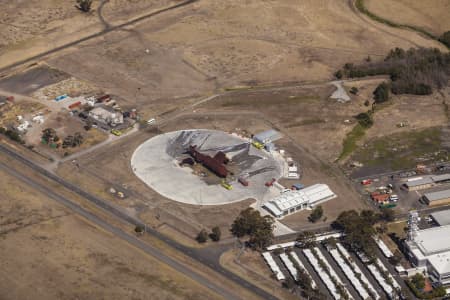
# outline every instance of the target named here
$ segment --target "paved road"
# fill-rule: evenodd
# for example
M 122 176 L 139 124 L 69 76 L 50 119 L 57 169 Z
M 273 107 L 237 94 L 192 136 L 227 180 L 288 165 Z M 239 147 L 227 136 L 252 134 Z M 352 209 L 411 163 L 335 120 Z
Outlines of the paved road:
M 39 166 L 30 160 L 6 146 L 0 144 L 0 152 L 23 163 L 35 171 L 51 180 L 56 182 L 69 190 L 76 193 L 97 206 L 102 209 L 121 220 L 126 222 L 134 226 L 142 226 L 146 228 L 146 233 L 151 235 L 157 238 L 193 259 L 214 270 L 244 288 L 249 290 L 264 299 L 277 299 L 277 298 L 222 267 L 219 262 L 219 254 L 211 255 L 208 249 L 195 249 L 187 247 L 165 236 L 153 229 L 148 227 L 141 221 L 125 213 L 122 209 L 91 194 Z M 33 181 L 29 178 L 24 178 L 30 181 Z M 45 186 L 43 190 L 48 190 Z M 206 286 L 212 285 L 210 283 Z M 71 205 L 75 205 L 73 202 Z M 100 220 L 101 222 L 106 223 Z
M 20 173 L 0 162 L 0 168 L 36 190 L 44 194 L 50 198 L 62 204 L 88 220 L 94 223 L 103 229 L 110 232 L 126 241 L 136 247 L 144 251 L 148 254 L 154 257 L 160 261 L 168 265 L 204 286 L 205 286 L 217 293 L 226 299 L 240 299 L 239 297 L 232 293 L 217 285 L 208 279 L 201 275 L 192 271 L 192 269 L 188 268 L 164 254 L 159 250 L 142 241 L 133 235 L 127 233 L 120 229 L 109 224 L 73 202 L 53 192 L 47 187 Z

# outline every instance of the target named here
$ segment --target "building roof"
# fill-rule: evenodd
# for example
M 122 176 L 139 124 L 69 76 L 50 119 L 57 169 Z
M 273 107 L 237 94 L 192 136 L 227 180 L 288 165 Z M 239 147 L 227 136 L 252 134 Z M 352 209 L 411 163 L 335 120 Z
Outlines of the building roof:
M 301 190 L 285 192 L 264 204 L 264 206 L 274 213 L 277 216 L 282 214 L 282 212 L 298 206 L 304 204 L 313 205 L 318 202 L 331 199 L 337 197 L 326 184 L 316 184 L 305 188 Z
M 275 130 L 271 129 L 254 135 L 253 138 L 255 140 L 261 142 L 265 144 L 270 143 L 279 139 L 282 138 L 283 135 L 279 132 Z
M 431 216 L 437 224 L 441 226 L 450 225 L 450 210 L 442 210 L 444 211 L 440 211 L 432 213 Z
M 408 180 L 405 184 L 409 187 L 414 187 L 423 185 L 430 184 L 434 183 L 433 179 L 430 177 L 418 177 L 420 178 L 416 178 Z
M 446 252 L 450 252 L 450 238 L 448 238 L 450 235 L 450 225 L 444 226 L 434 227 L 422 230 L 417 231 L 417 235 L 414 239 L 414 241 L 417 246 L 425 256 L 428 256 L 434 254 Z
M 440 174 L 442 175 L 438 175 L 432 176 L 432 180 L 435 182 L 438 182 L 450 180 L 450 174 Z
M 444 191 L 439 191 L 427 193 L 424 193 L 424 197 L 426 197 L 430 202 L 433 201 L 441 200 L 443 199 L 450 198 L 450 190 L 442 190 Z

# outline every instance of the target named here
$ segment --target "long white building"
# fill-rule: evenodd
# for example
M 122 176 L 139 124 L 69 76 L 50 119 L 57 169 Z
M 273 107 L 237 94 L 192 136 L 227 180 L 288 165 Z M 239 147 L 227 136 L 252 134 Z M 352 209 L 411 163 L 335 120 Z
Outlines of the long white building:
M 300 190 L 287 191 L 282 193 L 278 196 L 264 204 L 263 207 L 276 217 L 280 218 L 285 216 L 307 208 L 311 208 L 321 203 L 337 197 L 329 187 L 325 184 L 316 184 Z

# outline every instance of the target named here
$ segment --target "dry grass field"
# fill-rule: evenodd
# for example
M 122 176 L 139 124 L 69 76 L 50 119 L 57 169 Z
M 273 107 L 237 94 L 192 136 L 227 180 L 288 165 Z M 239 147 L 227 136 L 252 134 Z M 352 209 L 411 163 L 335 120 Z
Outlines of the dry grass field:
M 445 32 L 450 30 L 450 0 L 430 0 L 426 1 L 408 0 L 398 0 L 394 1 L 388 0 L 365 0 L 364 2 L 368 10 L 381 17 L 400 24 L 410 25 L 420 27 L 438 36 Z
M 413 32 L 395 29 L 380 25 L 375 26 L 354 12 L 349 6 L 347 1 L 322 0 L 318 1 L 245 1 L 201 1 L 146 20 L 125 30 L 111 32 L 95 40 L 89 41 L 59 56 L 49 59 L 49 64 L 84 80 L 94 82 L 103 89 L 119 96 L 154 114 L 159 114 L 188 103 L 192 98 L 228 87 L 274 83 L 329 80 L 338 67 L 349 61 L 359 62 L 370 55 L 373 59 L 384 57 L 388 50 L 394 47 L 408 48 L 416 45 L 440 47 L 438 43 L 422 37 Z
M 130 246 L 121 240 L 101 230 L 75 215 L 71 211 L 48 199 L 28 186 L 22 184 L 6 173 L 0 170 L 0 190 L 2 194 L 2 200 L 0 204 L 0 254 L 2 258 L 0 265 L 0 291 L 1 299 L 207 299 L 216 299 L 216 296 L 182 275 Z

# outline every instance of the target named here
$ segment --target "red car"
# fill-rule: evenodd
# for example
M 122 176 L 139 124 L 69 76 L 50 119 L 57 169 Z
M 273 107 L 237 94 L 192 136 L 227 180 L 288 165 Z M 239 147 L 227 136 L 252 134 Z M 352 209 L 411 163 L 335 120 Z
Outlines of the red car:
M 370 185 L 373 181 L 370 179 L 364 179 L 366 180 L 362 180 L 361 183 L 363 185 Z

